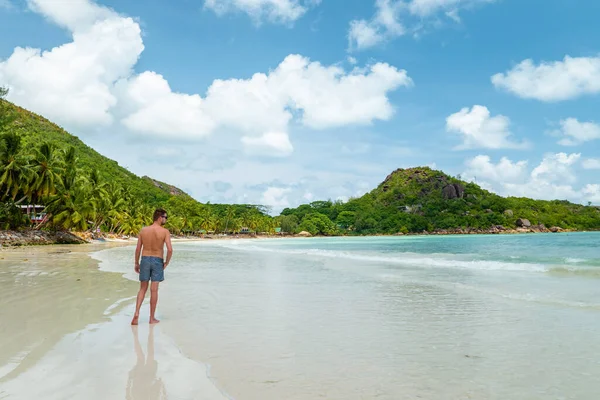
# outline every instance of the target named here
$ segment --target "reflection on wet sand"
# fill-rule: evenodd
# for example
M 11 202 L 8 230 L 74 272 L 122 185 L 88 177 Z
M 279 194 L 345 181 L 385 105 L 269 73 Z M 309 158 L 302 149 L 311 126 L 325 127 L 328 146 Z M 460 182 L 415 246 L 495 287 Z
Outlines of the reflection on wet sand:
M 138 326 L 131 326 L 136 357 L 136 363 L 129 374 L 126 390 L 126 400 L 139 400 L 168 399 L 165 387 L 161 378 L 157 377 L 158 363 L 155 359 L 154 346 L 154 329 L 155 325 L 150 325 L 148 337 L 147 350 L 147 359 L 145 356 L 139 341 L 138 332 Z

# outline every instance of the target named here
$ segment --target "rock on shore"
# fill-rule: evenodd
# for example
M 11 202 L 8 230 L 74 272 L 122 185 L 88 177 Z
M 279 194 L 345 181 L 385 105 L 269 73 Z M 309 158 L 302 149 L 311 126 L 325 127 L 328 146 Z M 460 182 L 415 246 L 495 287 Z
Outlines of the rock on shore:
M 551 227 L 549 230 L 544 224 L 536 225 L 531 225 L 528 227 L 518 227 L 515 229 L 505 227 L 501 225 L 497 225 L 486 229 L 468 228 L 438 229 L 434 231 L 430 232 L 425 231 L 420 234 L 437 235 L 453 235 L 460 234 L 458 235 L 471 234 L 510 234 L 527 233 L 568 232 L 569 230 L 558 227 Z M 395 235 L 405 235 L 400 232 Z
M 34 230 L 25 230 L 21 231 L 0 231 L 0 246 L 5 247 L 23 246 L 32 245 L 66 244 L 80 244 L 87 242 L 69 232 L 60 232 L 62 231 L 53 232 Z

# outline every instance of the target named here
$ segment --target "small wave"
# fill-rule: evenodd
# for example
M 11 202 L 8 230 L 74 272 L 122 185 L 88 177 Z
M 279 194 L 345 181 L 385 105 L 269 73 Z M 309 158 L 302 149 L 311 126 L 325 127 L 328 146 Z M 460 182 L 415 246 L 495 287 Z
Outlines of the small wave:
M 130 280 L 137 281 L 137 276 L 131 267 L 132 263 L 128 258 L 126 262 L 118 253 L 123 248 L 111 248 L 93 252 L 87 254 L 94 260 L 98 261 L 98 267 L 100 271 L 120 273 L 125 278 Z
M 108 316 L 106 315 L 111 315 L 115 309 L 116 309 L 124 303 L 128 302 L 131 300 L 136 299 L 136 296 L 132 296 L 130 297 L 124 298 L 117 301 L 108 307 L 103 314 L 103 315 Z
M 584 259 L 576 258 L 566 258 L 563 260 L 567 263 L 572 264 L 584 263 L 588 260 Z
M 416 253 L 400 253 L 396 256 L 382 256 L 321 249 L 271 249 L 263 247 L 251 245 L 245 246 L 230 246 L 225 244 L 224 247 L 240 250 L 244 250 L 281 253 L 287 254 L 349 259 L 370 262 L 382 262 L 401 265 L 423 267 L 446 268 L 453 268 L 488 271 L 516 271 L 539 272 L 547 272 L 548 268 L 545 265 L 533 263 L 516 263 L 488 260 L 466 260 L 456 258 L 456 255 L 449 254 L 427 255 L 423 255 Z

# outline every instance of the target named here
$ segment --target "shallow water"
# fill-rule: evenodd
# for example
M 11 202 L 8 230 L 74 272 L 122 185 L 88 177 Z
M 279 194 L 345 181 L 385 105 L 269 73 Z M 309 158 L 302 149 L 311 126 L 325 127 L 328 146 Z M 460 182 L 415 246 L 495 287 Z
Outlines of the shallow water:
M 46 400 L 83 399 L 88 400 L 125 399 L 134 400 L 165 399 L 191 399 L 222 400 L 228 398 L 207 378 L 207 366 L 184 356 L 170 337 L 162 333 L 162 326 L 144 324 L 133 328 L 130 323 L 137 285 L 118 274 L 112 274 L 98 271 L 97 263 L 88 256 L 88 252 L 106 249 L 108 245 L 86 245 L 82 246 L 55 246 L 14 249 L 0 252 L 0 383 L 0 399 L 30 400 L 41 399 Z
M 210 374 L 217 385 L 235 399 L 528 399 L 596 399 L 600 389 L 600 339 L 600 268 L 599 233 L 543 235 L 462 236 L 252 240 L 179 243 L 160 292 L 159 312 L 164 332 L 172 337 L 187 357 L 211 364 Z M 102 260 L 102 268 L 123 272 L 135 279 L 131 271 L 132 247 L 107 250 L 94 255 Z

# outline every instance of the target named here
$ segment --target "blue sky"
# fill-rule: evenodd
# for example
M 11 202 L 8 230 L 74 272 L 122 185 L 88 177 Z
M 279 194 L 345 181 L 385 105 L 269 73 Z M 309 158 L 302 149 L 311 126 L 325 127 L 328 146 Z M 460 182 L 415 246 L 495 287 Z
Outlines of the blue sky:
M 0 84 L 11 88 L 9 99 L 60 124 L 91 146 L 139 175 L 148 175 L 175 184 L 201 201 L 264 203 L 277 210 L 316 199 L 347 199 L 372 189 L 396 168 L 426 165 L 472 180 L 500 194 L 599 203 L 600 135 L 600 49 L 597 42 L 600 30 L 594 16 L 600 15 L 600 3 L 583 0 L 263 0 L 98 1 L 0 0 Z

